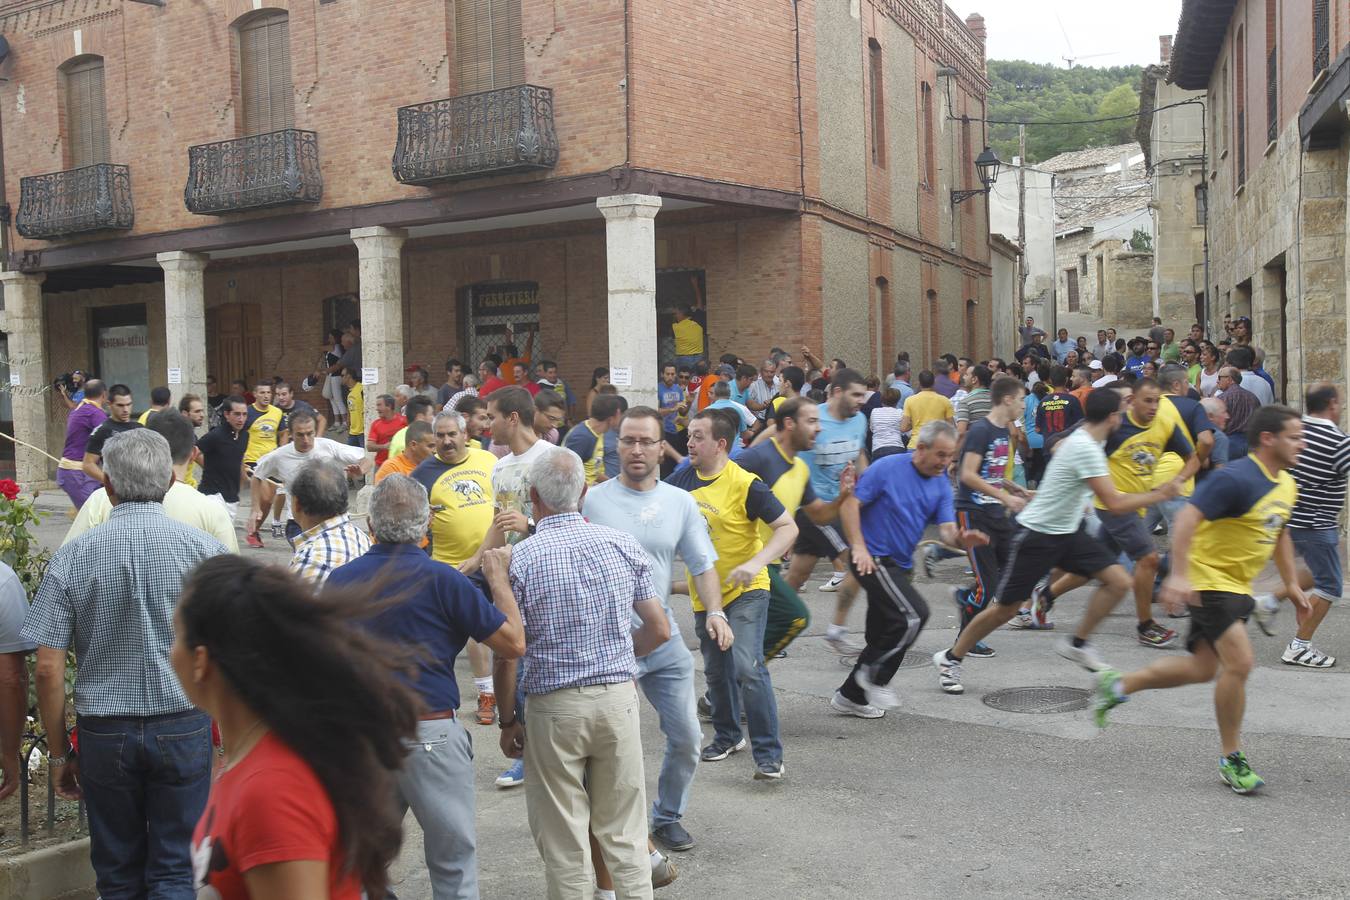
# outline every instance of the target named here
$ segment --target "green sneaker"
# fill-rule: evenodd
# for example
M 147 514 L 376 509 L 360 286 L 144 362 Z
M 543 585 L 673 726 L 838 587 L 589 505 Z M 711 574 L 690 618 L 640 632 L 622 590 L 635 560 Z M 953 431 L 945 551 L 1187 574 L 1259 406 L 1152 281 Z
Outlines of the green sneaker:
M 1097 683 L 1092 702 L 1095 720 L 1098 727 L 1105 728 L 1108 723 L 1107 716 L 1108 711 L 1126 701 L 1116 693 L 1116 687 L 1122 678 L 1121 673 L 1116 670 L 1110 668 L 1098 672 Z
M 1220 766 L 1220 777 L 1235 793 L 1242 794 L 1252 793 L 1265 784 L 1264 780 L 1251 769 L 1244 754 L 1240 750 L 1224 758 Z

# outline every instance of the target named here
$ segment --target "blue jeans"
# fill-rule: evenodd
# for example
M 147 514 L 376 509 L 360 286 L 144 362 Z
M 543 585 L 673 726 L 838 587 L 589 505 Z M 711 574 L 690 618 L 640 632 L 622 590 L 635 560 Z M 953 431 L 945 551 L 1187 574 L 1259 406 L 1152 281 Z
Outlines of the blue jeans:
M 702 354 L 678 356 L 676 358 L 677 372 L 679 367 L 687 366 L 692 373 L 699 360 L 704 359 Z
M 1313 594 L 1331 603 L 1340 599 L 1343 591 L 1342 567 L 1339 552 L 1339 533 L 1337 529 L 1317 529 L 1287 528 L 1296 553 L 1302 557 L 1314 579 Z
M 767 620 L 769 591 L 753 590 L 741 594 L 725 609 L 735 640 L 730 651 L 721 651 L 709 636 L 705 627 L 706 612 L 695 613 L 695 626 L 705 664 L 705 678 L 708 685 L 716 744 L 730 748 L 741 740 L 740 715 L 744 705 L 753 757 L 759 765 L 781 763 L 782 754 L 775 697 L 762 649 Z
M 189 845 L 193 830 L 204 809 L 209 792 L 212 747 L 210 718 L 194 710 L 171 715 L 137 718 L 78 716 L 80 781 L 87 804 L 91 845 L 90 856 L 102 900 L 195 900 Z
M 397 776 L 397 800 L 401 818 L 410 806 L 423 832 L 424 857 L 431 883 L 433 900 L 477 900 L 479 895 L 476 850 L 474 767 L 471 735 L 454 719 L 420 721 L 416 740 L 403 742 L 409 752 Z
M 700 752 L 701 728 L 697 717 L 693 658 L 677 634 L 648 655 L 638 660 L 638 684 L 658 715 L 660 728 L 666 739 L 666 749 L 659 776 L 657 796 L 652 806 L 652 829 L 679 821 L 687 807 Z

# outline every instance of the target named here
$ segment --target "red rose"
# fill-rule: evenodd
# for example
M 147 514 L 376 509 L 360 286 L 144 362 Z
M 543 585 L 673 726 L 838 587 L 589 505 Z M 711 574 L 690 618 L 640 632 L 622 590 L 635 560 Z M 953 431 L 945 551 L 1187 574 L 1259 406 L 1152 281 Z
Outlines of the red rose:
M 13 480 L 7 479 L 0 479 L 0 494 L 7 500 L 13 501 L 20 494 L 20 488 Z

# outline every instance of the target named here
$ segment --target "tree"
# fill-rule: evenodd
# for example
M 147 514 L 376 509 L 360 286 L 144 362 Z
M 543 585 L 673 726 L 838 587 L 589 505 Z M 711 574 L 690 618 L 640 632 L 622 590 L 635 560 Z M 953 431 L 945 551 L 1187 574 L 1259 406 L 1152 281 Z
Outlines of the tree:
M 1018 60 L 990 60 L 987 68 L 991 85 L 988 97 L 988 118 L 996 121 L 1023 122 L 1063 122 L 1099 119 L 1106 115 L 1130 115 L 1139 108 L 1134 86 L 1140 82 L 1141 68 L 1136 66 L 1104 68 L 1082 66 L 1070 69 Z M 1131 140 L 1134 121 L 1127 119 L 1113 122 L 1070 125 L 1027 126 L 1027 157 L 1030 162 L 1042 161 L 1064 151 L 1123 143 Z M 1002 159 L 1010 160 L 1017 155 L 1017 124 L 989 126 L 989 142 Z
M 1103 127 L 1112 135 L 1111 143 L 1125 143 L 1132 140 L 1136 122 L 1134 118 L 1139 106 L 1138 96 L 1130 84 L 1122 84 L 1115 87 L 1103 97 L 1097 107 L 1097 118 L 1111 118 L 1125 116 L 1130 118 L 1118 118 L 1113 122 L 1103 123 Z

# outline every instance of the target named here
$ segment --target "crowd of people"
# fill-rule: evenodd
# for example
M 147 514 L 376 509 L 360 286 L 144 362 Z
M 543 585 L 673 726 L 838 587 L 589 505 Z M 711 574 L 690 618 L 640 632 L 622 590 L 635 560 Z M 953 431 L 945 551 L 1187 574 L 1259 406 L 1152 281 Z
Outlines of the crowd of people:
M 85 380 L 71 406 L 59 479 L 79 513 L 25 614 L 22 593 L 0 592 L 17 651 L 36 650 L 36 687 L 58 793 L 87 801 L 93 862 L 102 896 L 391 897 L 388 871 L 409 809 L 421 827 L 426 868 L 437 900 L 478 896 L 472 737 L 462 715 L 457 658 L 468 655 L 479 727 L 495 726 L 508 767 L 495 783 L 522 791 L 551 898 L 646 897 L 678 875 L 670 855 L 697 845 L 684 822 L 699 765 L 723 763 L 748 748 L 750 778 L 781 785 L 789 773 L 770 667 L 810 625 L 802 592 L 822 558 L 833 568 L 819 589 L 836 595 L 823 643 L 855 662 L 828 702 L 835 714 L 879 720 L 900 703 L 891 681 L 931 615 L 914 566 L 933 578 L 942 557 L 965 554 L 971 582 L 950 589 L 961 623 L 954 644 L 932 656 L 937 691 L 964 693 L 966 657 L 994 657 L 997 628 L 1053 630 L 1056 601 L 1080 585 L 1095 584 L 1076 627 L 1054 644 L 1058 655 L 1094 673 L 1096 722 L 1137 692 L 1214 680 L 1223 780 L 1240 794 L 1262 786 L 1241 748 L 1242 699 L 1254 656 L 1244 622 L 1278 633 L 1282 600 L 1294 605 L 1297 630 L 1281 657 L 1293 667 L 1327 668 L 1336 662 L 1311 641 L 1341 589 L 1338 523 L 1350 460 L 1336 387 L 1310 387 L 1302 414 L 1277 403 L 1244 318 L 1217 345 L 1161 327 L 1124 343 L 1106 328 L 1094 346 L 1061 330 L 1051 345 L 1028 318 L 1014 361 L 944 356 L 919 369 L 904 352 L 882 378 L 801 349 L 708 360 L 699 321 L 685 308 L 675 328 L 679 357 L 661 367 L 656 406 L 631 406 L 601 368 L 580 398 L 558 376 L 556 363 L 506 344 L 471 370 L 452 358 L 438 387 L 419 366 L 393 394 L 361 395 L 359 322 L 330 335 L 320 367 L 300 384 L 329 402 L 328 419 L 277 378 L 202 399 L 157 389 L 139 422 L 127 387 Z M 1142 646 L 1186 648 L 1133 673 L 1115 671 L 1093 639 L 1100 623 L 1130 593 Z M 639 720 L 643 696 L 655 711 L 664 743 L 655 796 L 648 798 Z M 239 553 L 236 526 L 255 550 L 267 520 L 293 554 L 285 569 Z M 703 684 L 672 611 L 691 602 Z M 372 479 L 365 516 L 351 513 L 351 478 Z M 73 735 L 64 698 L 68 649 L 76 654 Z M 1273 558 L 1283 587 L 1257 595 L 1252 581 Z M 866 596 L 862 644 L 848 637 L 853 603 Z M 7 785 L 18 739 L 1 727 Z M 1185 642 L 1167 623 L 1190 617 Z M 367 398 L 379 412 L 364 429 Z

